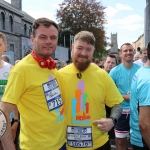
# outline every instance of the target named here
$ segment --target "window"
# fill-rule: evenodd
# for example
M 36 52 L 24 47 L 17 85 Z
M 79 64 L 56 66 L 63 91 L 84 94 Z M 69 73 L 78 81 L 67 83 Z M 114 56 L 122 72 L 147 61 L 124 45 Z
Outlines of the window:
M 32 32 L 32 30 L 31 25 L 29 31 L 29 36 L 31 36 Z
M 24 26 L 24 35 L 26 35 L 27 27 L 25 23 Z
M 0 15 L 0 29 L 5 30 L 5 16 L 3 12 L 1 12 Z
M 9 31 L 12 32 L 13 32 L 13 19 L 11 15 L 9 18 Z
M 10 44 L 10 51 L 13 51 L 14 53 L 14 44 Z

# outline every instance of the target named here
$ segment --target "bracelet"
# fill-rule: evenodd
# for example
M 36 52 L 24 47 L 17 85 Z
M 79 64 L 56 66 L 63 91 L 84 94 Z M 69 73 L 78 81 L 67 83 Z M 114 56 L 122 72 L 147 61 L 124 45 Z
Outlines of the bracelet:
M 13 122 L 16 122 L 20 123 L 20 120 L 18 119 L 14 119 Z

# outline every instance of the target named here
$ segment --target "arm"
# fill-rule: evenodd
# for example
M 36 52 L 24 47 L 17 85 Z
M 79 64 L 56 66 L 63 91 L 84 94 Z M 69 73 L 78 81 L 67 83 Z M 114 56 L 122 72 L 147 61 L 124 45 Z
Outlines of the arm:
M 115 105 L 113 108 L 112 106 L 111 113 L 110 117 L 112 117 L 118 120 L 120 117 L 122 113 L 122 105 L 120 104 Z
M 150 107 L 149 106 L 145 106 L 145 108 L 143 105 L 141 108 L 140 106 L 139 115 L 139 124 L 140 130 L 145 141 L 148 147 L 150 148 L 150 116 L 149 118 L 150 111 Z
M 14 109 L 15 105 L 9 103 L 3 102 L 1 102 L 0 107 L 0 108 L 4 113 L 6 115 L 7 121 L 7 128 L 5 134 L 1 137 L 1 141 L 3 146 L 5 150 L 15 150 L 13 139 L 12 134 L 10 120 L 10 111 L 11 113 Z
M 124 99 L 125 100 L 129 101 L 130 99 L 130 94 L 126 94 L 128 95 L 122 95 Z
M 101 118 L 100 120 L 96 120 L 92 122 L 97 125 L 99 129 L 103 132 L 107 132 L 111 130 L 111 129 L 114 125 L 114 123 L 112 119 L 110 118 Z M 118 120 L 122 113 L 122 108 L 121 104 L 119 104 L 115 105 L 111 110 L 111 114 L 110 117 L 112 117 Z
M 15 140 L 17 130 L 19 123 L 20 122 L 15 121 L 12 126 L 12 127 L 13 140 Z M 17 106 L 15 106 L 14 111 L 14 120 L 19 120 L 19 115 Z

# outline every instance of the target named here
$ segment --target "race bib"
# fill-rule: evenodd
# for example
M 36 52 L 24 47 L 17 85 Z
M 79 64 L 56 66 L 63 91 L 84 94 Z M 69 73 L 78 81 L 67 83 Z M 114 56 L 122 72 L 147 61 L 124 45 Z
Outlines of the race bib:
M 68 126 L 67 129 L 67 141 L 69 146 L 77 148 L 89 148 L 93 147 L 92 136 L 92 128 L 90 127 L 84 127 L 72 126 Z
M 48 107 L 49 110 L 51 111 L 58 108 L 63 105 L 63 104 L 61 96 L 59 87 L 58 83 L 56 79 L 54 79 L 52 80 L 42 84 L 46 100 Z

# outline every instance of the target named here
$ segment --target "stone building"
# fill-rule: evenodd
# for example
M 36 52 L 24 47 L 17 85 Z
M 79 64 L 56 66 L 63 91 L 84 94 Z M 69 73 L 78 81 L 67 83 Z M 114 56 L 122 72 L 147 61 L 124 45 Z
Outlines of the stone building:
M 10 58 L 11 64 L 15 64 L 14 63 L 15 60 L 23 58 L 28 51 L 32 49 L 31 43 L 29 38 L 31 34 L 31 26 L 34 20 L 35 19 L 23 11 L 22 10 L 22 0 L 11 0 L 11 3 L 9 3 L 4 0 L 0 0 L 0 31 L 2 32 L 6 35 L 7 41 L 8 49 L 6 53 Z
M 14 61 L 19 59 L 20 60 L 21 59 L 32 50 L 32 45 L 30 41 L 30 36 L 32 32 L 32 31 L 31 27 L 34 20 L 35 19 L 26 13 L 27 12 L 22 11 L 22 0 L 11 0 L 11 3 L 9 3 L 4 0 L 0 0 L 0 31 L 4 33 L 6 36 L 7 40 L 8 50 L 4 53 L 9 56 L 11 65 L 14 65 Z M 53 54 L 52 58 L 56 57 L 61 60 L 65 61 L 69 59 L 69 52 L 68 48 L 57 46 L 55 54 Z
M 139 48 L 143 48 L 144 46 L 144 34 L 143 34 L 134 42 L 132 42 L 132 45 L 136 52 L 138 49 Z
M 116 34 L 112 34 L 111 32 L 111 44 L 110 53 L 113 54 L 118 54 L 118 49 L 117 36 L 117 32 Z

